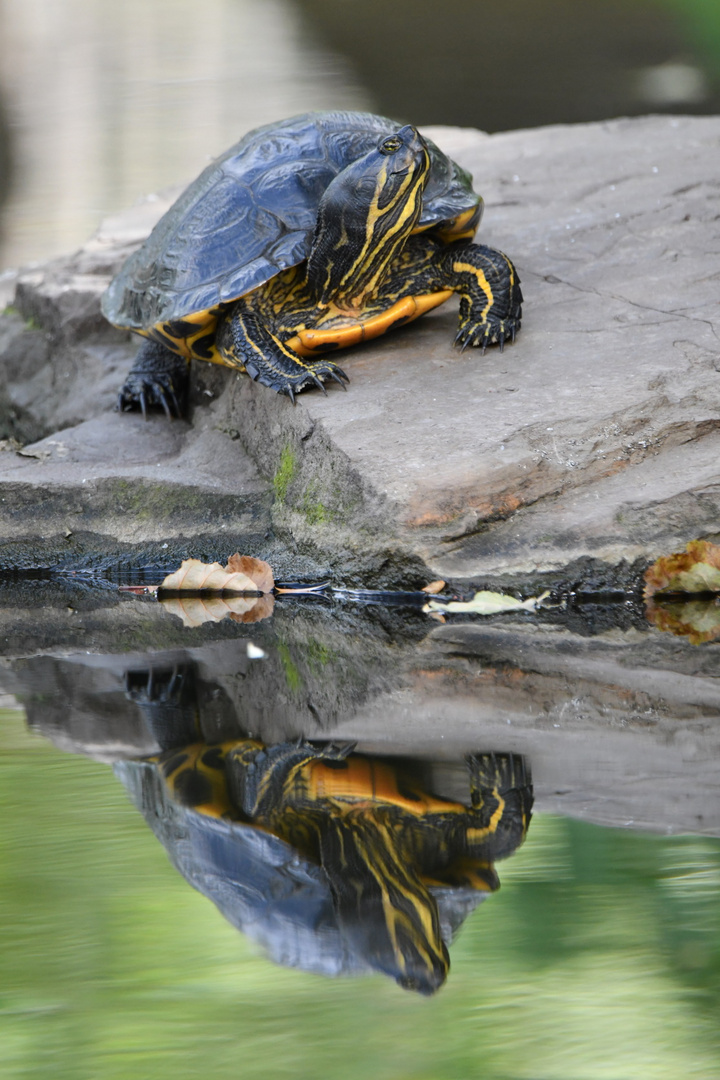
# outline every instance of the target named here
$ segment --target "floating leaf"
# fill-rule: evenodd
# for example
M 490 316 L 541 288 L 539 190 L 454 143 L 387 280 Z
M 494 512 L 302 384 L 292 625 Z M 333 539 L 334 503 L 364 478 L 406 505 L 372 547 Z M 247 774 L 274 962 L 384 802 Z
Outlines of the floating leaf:
M 646 610 L 646 616 L 658 629 L 687 638 L 691 644 L 697 645 L 720 639 L 720 605 L 719 598 L 670 603 L 664 602 L 658 596 L 658 601 L 649 603 Z
M 644 596 L 646 600 L 660 592 L 673 593 L 695 593 L 720 592 L 720 546 L 704 541 L 699 540 L 688 542 L 685 552 L 676 553 L 658 558 L 646 571 Z
M 195 558 L 183 561 L 179 570 L 167 576 L 158 588 L 163 592 L 259 593 L 268 593 L 272 591 L 274 583 L 271 569 L 267 563 L 251 557 L 234 554 L 230 559 L 225 569 L 218 563 L 207 564 Z
M 476 593 L 472 600 L 467 602 L 457 601 L 444 602 L 432 600 L 422 609 L 427 612 L 468 613 L 484 615 L 491 615 L 503 612 L 526 610 L 535 610 L 540 603 L 550 594 L 546 591 L 538 597 L 521 601 L 509 595 L 488 591 L 481 591 Z

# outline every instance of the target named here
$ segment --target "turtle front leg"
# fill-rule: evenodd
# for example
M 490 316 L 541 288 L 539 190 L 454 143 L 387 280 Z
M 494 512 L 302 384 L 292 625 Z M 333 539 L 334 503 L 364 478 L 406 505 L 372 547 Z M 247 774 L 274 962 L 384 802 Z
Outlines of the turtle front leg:
M 533 795 L 532 779 L 529 766 L 521 755 L 488 753 L 468 755 L 466 759 L 469 773 L 472 810 L 466 815 L 464 840 L 467 854 L 473 857 L 493 861 L 511 855 L 525 838 L 532 817 Z
M 441 277 L 444 284 L 460 294 L 460 322 L 455 341 L 464 350 L 467 346 L 481 347 L 484 354 L 487 345 L 497 343 L 502 351 L 506 340 L 514 341 L 521 324 L 522 296 L 518 275 L 510 259 L 503 253 L 485 246 L 472 243 L 459 243 L 450 246 L 443 255 L 441 266 Z
M 164 410 L 168 418 L 185 416 L 189 379 L 189 365 L 185 359 L 154 340 L 146 340 L 138 351 L 132 368 L 119 392 L 116 407 L 120 412 L 140 408 L 146 419 L 148 407 L 158 406 Z
M 325 394 L 324 379 L 332 379 L 344 387 L 349 377 L 333 362 L 321 359 L 306 363 L 301 357 L 282 343 L 267 327 L 262 320 L 241 301 L 235 307 L 232 313 L 219 328 L 216 343 L 225 364 L 245 371 L 252 379 L 281 393 L 287 394 L 294 403 L 296 393 L 308 386 L 318 386 Z

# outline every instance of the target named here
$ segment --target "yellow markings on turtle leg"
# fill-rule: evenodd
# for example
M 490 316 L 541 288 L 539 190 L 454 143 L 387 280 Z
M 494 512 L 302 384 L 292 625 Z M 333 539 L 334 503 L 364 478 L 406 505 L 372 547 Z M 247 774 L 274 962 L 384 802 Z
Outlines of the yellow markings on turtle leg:
M 392 328 L 410 322 L 443 303 L 452 296 L 453 290 L 446 289 L 434 293 L 405 297 L 381 312 L 361 319 L 325 329 L 303 329 L 285 343 L 286 347 L 303 356 L 312 355 L 323 349 L 332 348 L 345 348 L 382 335 Z
M 467 829 L 466 834 L 467 843 L 472 844 L 479 843 L 495 833 L 502 818 L 505 811 L 506 804 L 504 799 L 495 788 L 492 793 L 492 797 L 497 800 L 497 806 L 490 818 L 488 825 L 483 828 L 471 828 Z
M 493 290 L 482 269 L 469 263 L 455 261 L 452 265 L 453 271 L 458 274 L 467 274 L 475 278 L 480 289 L 485 296 L 487 301 L 480 316 L 480 321 L 484 321 L 494 302 Z M 464 290 L 460 289 L 458 291 L 462 292 Z
M 287 378 L 287 372 L 283 372 L 281 368 L 272 362 L 272 358 L 253 339 L 246 331 L 244 339 L 244 346 L 249 347 L 258 358 L 261 369 L 267 369 Z M 277 350 L 301 369 L 305 367 L 294 353 L 291 343 L 283 343 L 268 330 L 268 334 Z M 220 362 L 228 366 L 245 370 L 247 362 L 247 356 L 244 361 L 228 351 L 227 346 L 223 346 L 221 354 L 222 358 Z

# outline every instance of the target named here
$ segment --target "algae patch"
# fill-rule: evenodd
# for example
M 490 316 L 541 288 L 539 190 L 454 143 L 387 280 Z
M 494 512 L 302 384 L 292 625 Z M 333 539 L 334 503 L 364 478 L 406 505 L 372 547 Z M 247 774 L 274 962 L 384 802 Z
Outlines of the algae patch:
M 293 693 L 297 694 L 302 689 L 303 683 L 302 677 L 297 667 L 293 661 L 288 646 L 281 642 L 278 646 L 278 654 L 282 664 L 288 689 Z
M 286 444 L 281 451 L 280 462 L 279 466 L 274 475 L 272 481 L 275 494 L 278 503 L 284 504 L 290 484 L 294 477 L 297 470 L 297 462 L 295 454 L 289 444 Z
M 331 520 L 336 516 L 322 501 L 319 497 L 319 483 L 312 481 L 307 485 L 300 509 L 309 524 L 320 524 Z

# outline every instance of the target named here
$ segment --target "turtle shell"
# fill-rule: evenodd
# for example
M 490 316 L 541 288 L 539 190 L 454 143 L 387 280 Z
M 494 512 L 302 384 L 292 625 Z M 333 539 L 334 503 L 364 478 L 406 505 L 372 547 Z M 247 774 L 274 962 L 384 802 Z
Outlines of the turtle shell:
M 196 315 L 233 301 L 309 257 L 320 199 L 333 178 L 347 165 L 377 146 L 379 141 L 398 130 L 398 124 L 390 119 L 359 112 L 309 113 L 253 130 L 203 171 L 160 220 L 142 247 L 129 257 L 103 297 L 103 312 L 112 324 L 144 333 L 162 322 Z M 481 199 L 472 189 L 471 176 L 426 139 L 431 159 L 430 177 L 424 195 L 420 229 L 451 220 L 477 206 Z
M 170 799 L 155 764 L 123 760 L 112 767 L 133 801 L 167 851 L 171 861 L 192 886 L 210 899 L 230 923 L 260 944 L 277 964 L 331 976 L 359 974 L 376 970 L 368 957 L 350 937 L 338 920 L 326 874 L 320 868 L 276 836 L 252 825 L 210 817 Z M 430 891 L 437 901 L 442 937 L 449 945 L 467 917 L 490 894 L 467 887 L 431 886 Z

